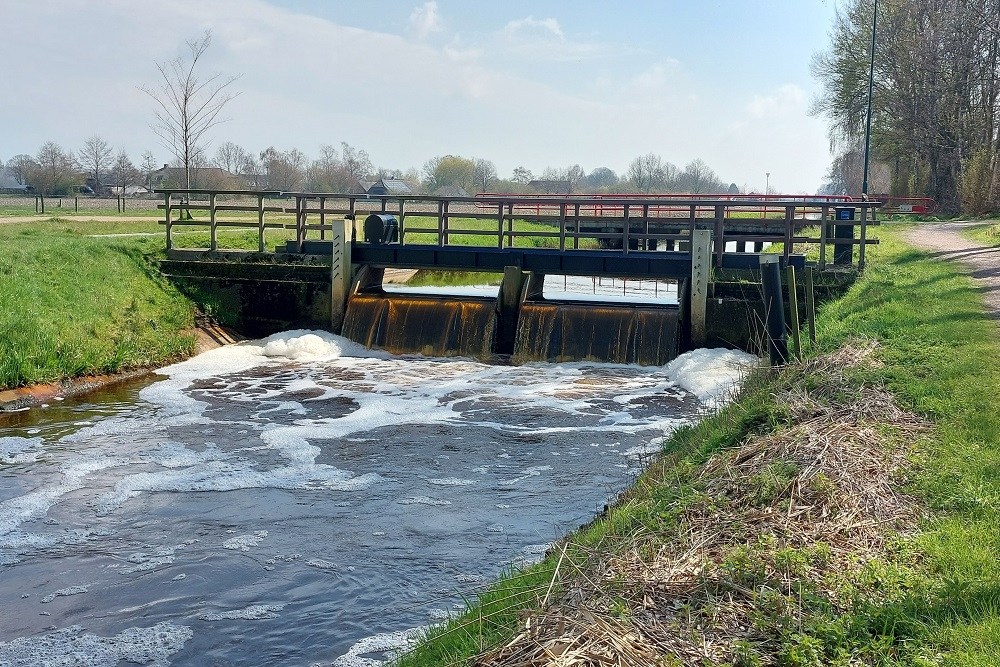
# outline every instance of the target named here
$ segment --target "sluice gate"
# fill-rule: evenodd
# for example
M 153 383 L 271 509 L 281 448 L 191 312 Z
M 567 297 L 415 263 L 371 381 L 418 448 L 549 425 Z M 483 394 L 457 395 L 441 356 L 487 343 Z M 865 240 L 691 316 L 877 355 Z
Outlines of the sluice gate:
M 230 266 L 222 274 L 240 273 L 238 296 L 245 310 L 254 311 L 254 267 L 305 263 L 320 271 L 327 265 L 328 317 L 324 327 L 369 347 L 405 354 L 511 358 L 514 362 L 592 360 L 659 366 L 691 347 L 726 345 L 762 350 L 769 346 L 759 339 L 769 307 L 787 303 L 780 281 L 761 284 L 762 267 L 781 267 L 781 278 L 794 282 L 794 270 L 806 267 L 805 250 L 816 249 L 806 274 L 846 275 L 863 266 L 865 246 L 878 242 L 867 235 L 879 203 L 803 198 L 761 201 L 715 197 L 672 198 L 668 204 L 655 198 L 600 199 L 578 196 L 458 198 L 184 190 L 163 190 L 167 239 L 166 273 L 187 280 L 210 264 Z M 578 301 L 543 296 L 544 276 L 616 277 L 669 282 L 676 286 L 676 303 L 639 303 L 626 299 Z M 477 296 L 400 293 L 383 289 L 382 276 L 387 267 L 503 274 L 495 295 Z M 171 230 L 182 225 L 208 227 L 209 249 L 176 249 Z M 228 228 L 253 227 L 259 232 L 257 252 L 221 250 Z M 287 234 L 274 251 L 267 251 L 265 236 L 280 230 Z M 768 340 L 785 336 L 784 323 L 767 329 Z M 289 318 L 289 325 L 316 324 L 317 308 L 299 322 Z M 208 220 L 191 218 L 191 212 L 208 214 Z

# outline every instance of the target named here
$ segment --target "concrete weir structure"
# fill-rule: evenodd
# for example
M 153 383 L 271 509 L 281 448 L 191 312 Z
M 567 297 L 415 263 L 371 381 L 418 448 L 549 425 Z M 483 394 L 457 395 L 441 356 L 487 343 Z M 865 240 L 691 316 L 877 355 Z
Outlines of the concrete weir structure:
M 660 366 L 685 350 L 705 346 L 737 347 L 759 352 L 770 347 L 773 359 L 780 364 L 786 325 L 768 314 L 779 302 L 797 333 L 799 299 L 787 300 L 781 287 L 761 280 L 762 265 L 778 271 L 795 287 L 795 271 L 826 289 L 836 289 L 862 265 L 878 204 L 836 198 L 763 200 L 728 197 L 599 197 L 595 196 L 448 198 L 414 196 L 365 198 L 356 195 L 229 191 L 163 190 L 168 258 L 161 263 L 163 272 L 219 318 L 255 336 L 295 326 L 323 327 L 370 347 L 398 353 L 537 361 L 595 360 Z M 580 276 L 670 282 L 676 289 L 676 301 L 632 302 L 626 299 L 577 301 L 544 295 L 545 276 Z M 394 268 L 472 272 L 501 276 L 494 294 L 482 295 L 401 293 L 384 289 L 385 270 Z M 176 248 L 174 232 L 179 226 L 208 228 L 208 249 Z M 255 251 L 223 249 L 229 227 L 256 229 L 259 244 Z M 266 236 L 280 230 L 286 241 L 269 251 Z M 818 249 L 818 258 L 808 265 L 801 249 Z M 811 297 L 815 290 L 790 290 Z

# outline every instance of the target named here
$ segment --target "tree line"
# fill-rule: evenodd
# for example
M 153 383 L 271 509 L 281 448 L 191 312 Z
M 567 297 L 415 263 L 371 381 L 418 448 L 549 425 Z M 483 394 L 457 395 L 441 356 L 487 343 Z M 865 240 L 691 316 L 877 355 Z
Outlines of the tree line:
M 18 183 L 42 195 L 65 195 L 88 188 L 100 192 L 110 188 L 124 195 L 135 185 L 150 189 L 155 186 L 184 187 L 189 175 L 191 187 L 201 188 L 323 192 L 356 192 L 361 185 L 382 179 L 400 179 L 416 193 L 527 193 L 550 189 L 554 192 L 621 193 L 681 193 L 702 194 L 739 193 L 738 187 L 721 179 L 703 160 L 693 160 L 681 169 L 653 152 L 633 159 L 625 172 L 620 175 L 607 166 L 587 171 L 577 164 L 562 168 L 547 167 L 536 175 L 523 165 L 515 168 L 509 176 L 500 177 L 493 160 L 453 155 L 435 156 L 419 168 L 397 169 L 376 167 L 367 152 L 343 142 L 338 146 L 323 144 L 313 160 L 297 148 L 281 150 L 272 146 L 256 153 L 228 140 L 220 144 L 211 156 L 201 148 L 189 158 L 189 174 L 182 160 L 173 158 L 168 176 L 151 181 L 164 165 L 158 162 L 151 151 L 144 151 L 137 167 L 124 149 L 116 149 L 104 138 L 97 135 L 87 138 L 78 151 L 67 150 L 53 141 L 45 142 L 34 155 L 20 154 L 7 159 L 6 167 Z
M 880 0 L 877 5 L 871 126 L 871 192 L 903 196 L 931 196 L 944 212 L 976 214 L 1000 211 L 1000 4 L 1000 0 Z M 859 194 L 861 186 L 869 71 L 875 0 L 848 0 L 836 13 L 829 49 L 813 58 L 813 73 L 824 86 L 813 110 L 831 121 L 830 139 L 836 155 L 830 170 L 829 190 Z

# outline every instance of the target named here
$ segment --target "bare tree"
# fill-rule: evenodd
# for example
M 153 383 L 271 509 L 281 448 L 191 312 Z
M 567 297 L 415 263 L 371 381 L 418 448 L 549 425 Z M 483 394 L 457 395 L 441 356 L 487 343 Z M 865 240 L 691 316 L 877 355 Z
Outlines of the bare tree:
M 220 145 L 217 149 L 214 162 L 216 166 L 232 174 L 239 174 L 243 171 L 246 164 L 252 157 L 249 152 L 231 141 L 227 141 Z
M 29 184 L 28 175 L 34 160 L 31 156 L 24 154 L 19 154 L 12 157 L 8 161 L 7 166 L 16 181 L 21 185 L 25 185 Z
M 78 161 L 88 177 L 93 179 L 95 193 L 102 184 L 102 178 L 111 168 L 113 160 L 113 152 L 111 146 L 100 135 L 93 135 L 86 140 L 78 155 Z
M 497 172 L 495 164 L 491 160 L 476 158 L 472 160 L 474 164 L 473 177 L 476 191 L 481 192 L 486 192 L 489 188 L 489 184 L 497 180 Z
M 185 170 L 186 187 L 191 188 L 191 166 L 204 151 L 202 140 L 207 131 L 224 120 L 218 116 L 226 105 L 239 94 L 228 90 L 232 83 L 238 79 L 240 75 L 224 76 L 220 73 L 214 73 L 203 79 L 197 73 L 198 64 L 211 43 L 211 31 L 206 31 L 201 38 L 185 42 L 189 51 L 189 58 L 179 57 L 171 61 L 155 64 L 163 81 L 158 88 L 140 88 L 158 104 L 153 129 Z
M 293 148 L 287 151 L 280 151 L 271 146 L 260 154 L 260 162 L 266 178 L 266 188 L 283 191 L 297 191 L 302 189 L 304 182 L 307 162 L 306 157 L 300 150 Z
M 151 183 L 151 175 L 159 166 L 154 157 L 151 151 L 146 150 L 142 155 L 142 160 L 139 167 L 145 186 L 148 190 L 152 190 Z
M 660 190 L 664 189 L 671 173 L 676 173 L 676 167 L 669 163 L 665 163 L 660 155 L 652 153 L 635 158 L 630 164 L 626 173 L 626 179 L 637 192 L 649 193 L 655 190 Z
M 112 168 L 111 174 L 119 196 L 126 196 L 128 188 L 141 182 L 142 175 L 139 170 L 135 167 L 125 150 L 121 149 L 116 156 Z

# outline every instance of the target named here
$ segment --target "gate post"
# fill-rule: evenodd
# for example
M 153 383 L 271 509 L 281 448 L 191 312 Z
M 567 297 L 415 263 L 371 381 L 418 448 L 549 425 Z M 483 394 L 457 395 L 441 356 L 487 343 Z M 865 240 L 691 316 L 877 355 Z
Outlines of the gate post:
M 711 265 L 712 247 L 712 234 L 710 230 L 694 230 L 691 245 L 691 277 L 689 318 L 690 316 L 690 339 L 692 348 L 703 347 L 706 341 L 706 331 L 708 286 L 712 269 Z
M 335 333 L 341 332 L 346 311 L 348 294 L 351 286 L 351 222 L 346 219 L 342 219 L 333 222 L 331 236 L 332 253 L 331 258 L 331 288 L 330 292 L 331 302 L 331 330 Z

